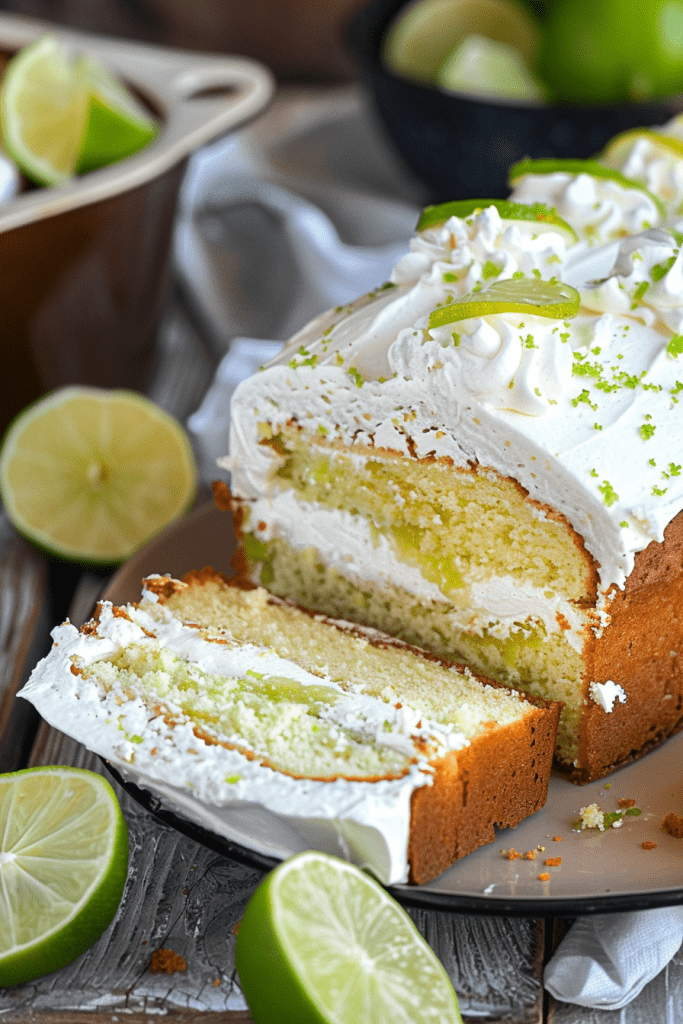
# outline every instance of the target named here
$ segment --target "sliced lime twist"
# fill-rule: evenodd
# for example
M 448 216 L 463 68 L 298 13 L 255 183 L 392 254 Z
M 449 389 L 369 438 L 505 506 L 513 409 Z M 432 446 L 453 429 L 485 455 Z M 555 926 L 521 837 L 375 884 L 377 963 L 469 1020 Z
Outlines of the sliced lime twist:
M 662 217 L 666 217 L 664 205 L 660 199 L 646 188 L 641 182 L 626 176 L 616 169 L 604 165 L 596 160 L 565 158 L 547 158 L 531 159 L 527 158 L 513 164 L 509 171 L 508 179 L 511 186 L 517 185 L 522 178 L 528 175 L 543 175 L 561 173 L 572 175 L 586 174 L 597 179 L 612 181 L 625 189 L 635 189 L 647 195 L 657 208 Z
M 65 966 L 86 951 L 109 925 L 119 906 L 127 874 L 128 848 L 127 828 L 113 790 L 101 775 L 69 767 L 45 767 L 0 775 L 0 987 L 19 985 Z
M 195 496 L 196 470 L 191 444 L 181 425 L 147 398 L 133 392 L 81 387 L 61 389 L 25 409 L 11 424 L 0 451 L 0 496 L 15 527 L 32 541 L 63 558 L 105 565 L 123 560 L 187 509 Z
M 457 999 L 445 969 L 401 906 L 376 882 L 354 865 L 322 853 L 308 852 L 294 856 L 270 873 L 252 896 L 238 931 L 235 956 L 240 981 L 255 1024 L 417 1024 L 462 1024 Z
M 641 140 L 649 142 L 654 148 L 662 153 L 683 160 L 683 143 L 681 139 L 646 128 L 640 128 L 626 131 L 614 136 L 608 143 L 598 157 L 598 160 L 605 163 L 609 166 L 616 168 L 622 163 L 627 152 L 633 144 Z
M 421 231 L 431 227 L 442 225 L 452 216 L 464 219 L 491 206 L 496 208 L 502 220 L 514 222 L 534 223 L 542 230 L 557 230 L 574 243 L 579 241 L 578 235 L 572 227 L 556 213 L 555 209 L 543 203 L 525 204 L 503 199 L 465 199 L 424 207 L 418 222 L 416 230 Z
M 496 281 L 486 291 L 471 292 L 450 303 L 435 310 L 429 315 L 429 328 L 435 328 L 466 319 L 502 313 L 522 313 L 563 320 L 574 317 L 578 312 L 580 305 L 580 297 L 577 290 L 564 282 L 542 280 L 537 278 L 519 278 Z

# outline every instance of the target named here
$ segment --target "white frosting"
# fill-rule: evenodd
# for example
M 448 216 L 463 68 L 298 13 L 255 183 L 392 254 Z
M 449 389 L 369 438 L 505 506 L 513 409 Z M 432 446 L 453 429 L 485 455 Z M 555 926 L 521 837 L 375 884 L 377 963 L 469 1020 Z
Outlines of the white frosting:
M 152 615 L 153 604 L 127 607 L 130 619 L 113 614 L 110 606 L 104 603 L 96 633 L 81 633 L 68 623 L 54 629 L 52 651 L 36 668 L 21 692 L 51 725 L 62 730 L 102 756 L 139 785 L 164 795 L 171 805 L 215 833 L 239 841 L 245 837 L 267 854 L 282 855 L 281 851 L 316 846 L 338 852 L 343 848 L 353 861 L 370 867 L 385 884 L 408 880 L 407 848 L 412 792 L 430 783 L 432 770 L 417 741 L 425 740 L 433 756 L 466 746 L 468 741 L 453 725 L 429 721 L 416 710 L 359 693 L 347 693 L 331 680 L 313 676 L 293 663 L 263 649 L 227 642 L 213 643 L 162 609 Z M 330 781 L 296 778 L 260 763 L 257 750 L 252 757 L 196 736 L 191 719 L 165 697 L 150 698 L 114 686 L 106 688 L 80 669 L 111 658 L 132 644 L 153 644 L 152 631 L 162 647 L 205 672 L 231 679 L 252 671 L 336 690 L 340 700 L 329 709 L 329 718 L 343 728 L 364 727 L 375 742 L 396 750 L 405 775 L 373 782 L 353 781 L 338 777 Z M 157 710 L 160 699 L 169 714 Z
M 270 477 L 279 460 L 270 448 L 258 444 L 260 422 L 283 424 L 293 417 L 311 433 L 388 448 L 407 454 L 445 456 L 461 467 L 475 461 L 517 479 L 535 499 L 562 512 L 574 526 L 598 564 L 602 587 L 621 586 L 632 569 L 635 552 L 663 538 L 664 528 L 683 506 L 683 418 L 679 395 L 683 381 L 683 356 L 676 341 L 683 305 L 677 305 L 683 268 L 676 239 L 661 231 L 650 231 L 607 250 L 614 267 L 602 284 L 592 285 L 594 266 L 587 260 L 580 315 L 563 323 L 533 314 L 500 314 L 466 320 L 428 330 L 428 313 L 453 297 L 453 283 L 434 273 L 443 251 L 434 243 L 434 261 L 414 283 L 402 283 L 351 309 L 325 315 L 296 336 L 272 366 L 241 384 L 233 398 L 230 457 L 221 463 L 232 470 L 233 493 L 248 500 L 267 495 L 274 507 L 280 499 Z M 440 233 L 457 235 L 462 227 L 448 223 Z M 572 271 L 578 284 L 580 264 L 573 262 Z M 413 245 L 423 255 L 423 241 Z
M 527 174 L 516 186 L 509 197 L 514 201 L 527 204 L 541 202 L 553 207 L 562 218 L 569 222 L 588 245 L 601 245 L 661 224 L 663 220 L 662 214 L 653 198 L 640 188 L 628 188 L 612 180 L 598 178 L 586 173 L 573 174 L 563 171 L 547 174 Z
M 602 706 L 603 710 L 607 713 L 611 713 L 617 700 L 621 703 L 625 703 L 627 699 L 626 693 L 622 686 L 611 680 L 608 680 L 603 683 L 591 682 L 589 686 L 589 691 L 590 695 L 594 701 Z

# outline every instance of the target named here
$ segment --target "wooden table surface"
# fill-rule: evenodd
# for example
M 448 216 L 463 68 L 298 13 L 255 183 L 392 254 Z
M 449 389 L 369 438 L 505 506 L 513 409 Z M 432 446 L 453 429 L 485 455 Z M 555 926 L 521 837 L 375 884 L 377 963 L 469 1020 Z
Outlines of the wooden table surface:
M 0 1019 L 7 1024 L 59 1024 L 149 1021 L 163 1015 L 179 1024 L 250 1022 L 234 967 L 235 927 L 263 873 L 218 855 L 156 821 L 117 786 L 130 837 L 129 876 L 121 905 L 113 923 L 88 952 L 66 968 L 26 985 L 0 991 Z M 519 1024 L 657 1024 L 683 1021 L 683 957 L 676 957 L 633 1003 L 621 1011 L 594 1011 L 549 1000 L 542 987 L 542 969 L 567 924 L 549 919 L 499 918 L 416 909 L 409 912 L 446 967 L 457 991 L 464 1020 Z M 88 617 L 107 577 L 51 562 L 21 539 L 0 511 L 0 771 L 36 765 L 70 764 L 107 774 L 100 762 L 80 745 L 41 722 L 28 703 L 15 696 L 36 661 L 49 647 L 49 629 L 68 614 L 77 625 Z M 163 406 L 182 419 L 192 411 L 211 378 L 213 365 L 193 328 L 178 309 L 164 336 L 163 360 L 151 394 Z M 184 959 L 187 969 L 170 975 L 149 969 L 153 952 L 166 948 Z

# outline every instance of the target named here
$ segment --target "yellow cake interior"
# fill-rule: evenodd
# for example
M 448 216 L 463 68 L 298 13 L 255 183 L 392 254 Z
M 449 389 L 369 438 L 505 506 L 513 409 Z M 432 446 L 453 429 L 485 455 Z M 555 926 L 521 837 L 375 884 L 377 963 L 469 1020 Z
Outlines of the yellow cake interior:
M 508 622 L 476 622 L 476 588 L 504 577 L 520 587 L 531 587 L 550 601 L 560 596 L 582 622 L 595 601 L 595 571 L 582 542 L 564 518 L 530 500 L 518 483 L 491 470 L 455 467 L 444 460 L 415 459 L 369 449 L 349 451 L 337 443 L 308 435 L 294 423 L 274 433 L 261 423 L 262 442 L 279 455 L 271 481 L 273 498 L 289 489 L 301 502 L 359 517 L 374 539 L 385 538 L 398 561 L 417 568 L 426 581 L 438 586 L 443 600 L 427 600 L 387 581 L 380 586 L 348 576 L 324 563 L 315 547 L 293 546 L 281 532 L 251 517 L 248 502 L 243 507 L 242 539 L 252 578 L 277 594 L 331 615 L 371 625 L 445 658 L 463 661 L 475 670 L 518 688 L 565 703 L 558 739 L 560 759 L 573 764 L 578 754 L 578 722 L 585 689 L 580 640 L 569 641 L 563 621 L 552 629 L 534 615 Z M 463 622 L 463 610 L 473 610 L 473 620 Z

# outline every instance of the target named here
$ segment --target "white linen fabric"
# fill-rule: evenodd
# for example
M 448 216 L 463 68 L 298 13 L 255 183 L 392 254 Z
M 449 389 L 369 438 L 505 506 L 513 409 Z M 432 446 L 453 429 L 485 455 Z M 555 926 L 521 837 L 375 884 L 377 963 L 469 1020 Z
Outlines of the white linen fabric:
M 560 944 L 545 969 L 544 982 L 546 989 L 559 1000 L 588 1007 L 617 1010 L 625 1006 L 635 998 L 649 981 L 656 977 L 677 952 L 683 941 L 683 907 L 676 907 L 589 916 L 577 919 Z

